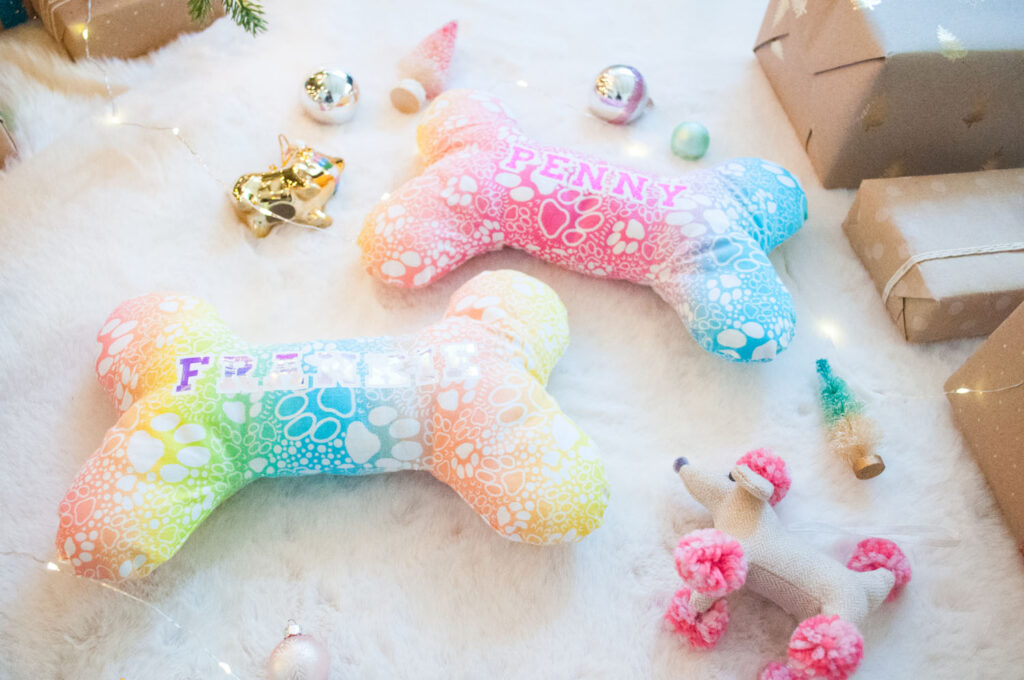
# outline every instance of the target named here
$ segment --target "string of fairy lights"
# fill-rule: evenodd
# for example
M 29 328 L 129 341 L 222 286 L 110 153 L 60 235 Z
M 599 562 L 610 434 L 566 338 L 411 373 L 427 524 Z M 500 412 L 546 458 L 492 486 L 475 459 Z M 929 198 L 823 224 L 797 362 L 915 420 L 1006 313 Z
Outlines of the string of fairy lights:
M 101 72 L 106 92 L 108 111 L 105 120 L 108 124 L 133 127 L 170 135 L 180 143 L 197 163 L 220 185 L 230 194 L 230 187 L 213 170 L 203 157 L 187 140 L 178 126 L 157 126 L 126 120 L 121 115 L 107 69 L 99 62 L 93 62 L 90 49 L 89 30 L 92 20 L 92 0 L 88 0 L 85 24 L 81 28 L 85 58 L 98 66 Z M 107 582 L 96 581 L 79 576 L 54 560 L 43 560 L 29 553 L 18 551 L 0 551 L 0 555 L 31 560 L 41 565 L 46 573 L 63 575 L 85 580 L 145 607 L 178 630 L 198 641 L 199 637 L 161 608 L 132 593 Z M 956 545 L 960 540 L 957 536 L 922 525 L 900 525 L 888 528 L 893 535 L 901 534 L 911 538 L 924 536 L 927 542 L 940 547 Z M 791 529 L 798 532 L 856 534 L 871 533 L 864 527 L 840 527 L 818 522 L 795 523 Z M 842 335 L 839 325 L 812 312 L 815 330 L 835 348 Z M 1024 380 L 987 390 L 963 386 L 943 393 L 947 395 L 989 394 L 1008 391 L 1024 387 Z M 226 677 L 239 679 L 231 666 L 220 656 L 197 641 L 197 646 Z M 250 202 L 254 209 L 275 220 L 318 232 L 318 228 L 286 218 Z M 646 157 L 651 149 L 643 143 L 627 142 L 624 146 L 624 154 L 633 157 Z M 531 86 L 525 79 L 518 79 L 513 82 L 516 87 L 525 89 Z M 937 395 L 925 397 L 902 395 L 902 398 L 933 400 L 941 397 Z M 552 101 L 558 101 L 580 113 L 579 108 L 556 97 Z M 785 261 L 787 272 L 790 263 Z M 585 115 L 595 117 L 584 110 Z M 880 398 L 891 398 L 885 394 Z M 783 246 L 783 259 L 786 254 Z

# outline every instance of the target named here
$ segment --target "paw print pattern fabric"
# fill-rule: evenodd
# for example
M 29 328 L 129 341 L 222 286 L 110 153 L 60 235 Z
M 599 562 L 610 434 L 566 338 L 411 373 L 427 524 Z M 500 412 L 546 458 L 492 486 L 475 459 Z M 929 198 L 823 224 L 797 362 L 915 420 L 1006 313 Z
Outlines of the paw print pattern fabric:
M 608 494 L 603 464 L 592 441 L 565 415 L 543 386 L 569 341 L 566 311 L 552 289 L 523 274 L 500 270 L 478 275 L 455 292 L 443 320 L 412 335 L 255 346 L 236 339 L 209 304 L 190 297 L 154 294 L 126 301 L 114 311 L 98 335 L 102 348 L 95 370 L 121 415 L 71 485 L 59 507 L 58 552 L 81 576 L 115 580 L 142 576 L 171 557 L 216 506 L 255 478 L 318 474 L 362 475 L 404 470 L 425 470 L 453 488 L 499 535 L 535 545 L 578 541 L 600 525 Z
M 590 276 L 628 280 L 653 287 L 678 313 L 692 336 L 705 350 L 734 361 L 767 361 L 785 348 L 794 336 L 795 314 L 792 299 L 766 255 L 800 228 L 807 216 L 805 195 L 794 175 L 766 159 L 742 158 L 673 178 L 656 177 L 558 148 L 541 145 L 528 139 L 498 99 L 478 91 L 456 90 L 442 93 L 426 111 L 417 131 L 418 147 L 428 165 L 424 172 L 388 195 L 368 214 L 359 238 L 367 271 L 388 283 L 410 287 L 425 286 L 477 254 L 509 246 Z

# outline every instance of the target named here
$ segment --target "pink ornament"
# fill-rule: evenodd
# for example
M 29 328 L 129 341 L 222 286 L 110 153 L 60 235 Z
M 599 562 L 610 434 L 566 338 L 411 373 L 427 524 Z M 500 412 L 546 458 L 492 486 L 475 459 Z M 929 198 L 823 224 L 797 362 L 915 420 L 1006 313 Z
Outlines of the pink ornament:
M 405 113 L 416 113 L 426 101 L 432 99 L 444 90 L 454 49 L 458 25 L 456 21 L 451 21 L 428 36 L 398 62 L 398 70 L 402 79 L 391 92 L 391 101 L 396 108 Z
M 328 680 L 330 667 L 330 657 L 328 651 L 320 641 L 309 635 L 303 634 L 300 626 L 290 620 L 285 630 L 285 637 L 272 652 L 267 663 L 267 673 L 269 680 Z

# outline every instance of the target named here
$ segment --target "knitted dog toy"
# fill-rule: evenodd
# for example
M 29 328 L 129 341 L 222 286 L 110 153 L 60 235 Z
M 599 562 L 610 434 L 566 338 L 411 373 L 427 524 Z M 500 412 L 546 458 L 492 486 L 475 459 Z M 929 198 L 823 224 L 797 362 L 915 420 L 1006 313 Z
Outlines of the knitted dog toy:
M 403 470 L 427 470 L 458 493 L 500 534 L 512 540 L 541 544 L 577 541 L 600 524 L 608 493 L 603 465 L 591 440 L 566 417 L 543 387 L 569 340 L 565 309 L 551 289 L 522 273 L 483 272 L 455 291 L 443 321 L 406 336 L 255 346 L 236 339 L 207 303 L 189 297 L 151 295 L 129 300 L 115 310 L 98 335 L 102 350 L 96 366 L 100 382 L 117 404 L 120 416 L 72 484 L 59 507 L 58 551 L 81 575 L 108 580 L 143 575 L 172 556 L 212 509 L 253 479 L 321 473 L 360 475 Z
M 365 268 L 384 281 L 405 286 L 425 286 L 473 256 L 508 245 L 581 273 L 649 285 L 677 311 L 691 334 L 704 349 L 737 362 L 770 360 L 791 341 L 796 317 L 792 301 L 766 254 L 800 228 L 806 216 L 806 199 L 796 179 L 782 167 L 759 159 L 738 159 L 676 178 L 655 177 L 528 140 L 497 99 L 474 91 L 449 91 L 440 95 L 425 113 L 417 132 L 419 149 L 429 167 L 388 196 L 367 216 L 359 238 Z
M 676 566 L 685 584 L 675 595 L 664 618 L 696 648 L 713 648 L 728 624 L 728 606 L 725 596 L 745 584 L 801 620 L 790 640 L 788 664 L 771 663 L 761 672 L 760 680 L 846 679 L 855 671 L 863 655 L 863 641 L 857 628 L 878 605 L 896 597 L 911 577 L 910 564 L 900 549 L 888 540 L 872 538 L 861 541 L 846 566 L 804 544 L 784 530 L 772 507 L 784 497 L 791 483 L 783 460 L 764 450 L 754 450 L 741 457 L 729 475 L 703 470 L 680 457 L 674 467 L 692 496 L 712 513 L 715 528 L 693 531 L 682 539 L 675 551 Z

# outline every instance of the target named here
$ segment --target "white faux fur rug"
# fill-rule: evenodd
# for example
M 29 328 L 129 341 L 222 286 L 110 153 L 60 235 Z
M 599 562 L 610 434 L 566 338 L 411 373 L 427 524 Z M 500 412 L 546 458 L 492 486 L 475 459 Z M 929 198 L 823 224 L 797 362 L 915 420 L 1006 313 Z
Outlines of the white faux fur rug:
M 219 508 L 170 562 L 128 589 L 182 622 L 182 632 L 138 604 L 89 582 L 47 572 L 28 558 L 0 555 L 0 676 L 7 678 L 129 679 L 226 677 L 216 662 L 225 661 L 239 678 L 257 678 L 287 619 L 296 618 L 330 647 L 335 678 L 752 678 L 767 660 L 783 657 L 794 620 L 750 592 L 732 597 L 732 626 L 716 650 L 696 653 L 661 627 L 662 612 L 679 583 L 670 552 L 681 535 L 710 521 L 671 472 L 672 460 L 680 454 L 726 467 L 747 449 L 767 445 L 788 459 L 794 488 L 778 509 L 786 524 L 813 522 L 896 538 L 912 559 L 916 576 L 903 597 L 870 620 L 861 678 L 1012 678 L 1024 669 L 1024 567 L 986 486 L 951 422 L 940 386 L 978 341 L 912 346 L 901 341 L 839 228 L 853 192 L 823 191 L 751 51 L 764 2 L 516 2 L 354 3 L 290 0 L 269 6 L 270 32 L 254 41 L 225 20 L 138 61 L 107 63 L 123 120 L 177 128 L 223 183 L 276 161 L 279 131 L 343 155 L 348 164 L 337 196 L 327 205 L 336 225 L 321 234 L 286 226 L 259 242 L 235 219 L 224 190 L 171 134 L 105 123 L 102 76 L 96 65 L 66 61 L 37 24 L 0 33 L 0 105 L 12 112 L 25 159 L 0 175 L 0 335 L 3 453 L 0 550 L 52 557 L 58 500 L 116 415 L 93 376 L 96 329 L 120 300 L 154 290 L 178 290 L 210 299 L 241 336 L 262 342 L 406 332 L 438 318 L 451 291 L 484 268 L 516 267 L 552 285 L 568 306 L 573 342 L 551 378 L 550 391 L 601 447 L 613 491 L 604 526 L 577 546 L 539 549 L 510 543 L 491 532 L 455 494 L 425 474 L 260 481 Z M 772 256 L 799 305 L 798 338 L 771 365 L 733 366 L 698 349 L 670 308 L 646 288 L 578 276 L 512 251 L 478 258 L 426 291 L 385 289 L 362 271 L 354 238 L 376 198 L 415 173 L 414 119 L 395 112 L 386 99 L 400 53 L 450 17 L 462 22 L 452 86 L 488 89 L 503 97 L 533 136 L 667 175 L 693 167 L 669 154 L 672 127 L 686 118 L 705 122 L 713 138 L 704 166 L 738 155 L 762 155 L 800 175 L 809 194 L 810 218 L 804 229 Z M 888 471 L 872 482 L 858 482 L 843 463 L 826 456 L 813 361 L 826 355 L 865 397 L 882 431 Z M 586 92 L 598 69 L 615 62 L 634 64 L 648 76 L 657 106 L 634 125 L 618 129 L 584 114 Z M 355 73 L 363 94 L 356 119 L 342 127 L 321 127 L 301 114 L 296 95 L 305 73 L 324 62 Z M 807 539 L 841 552 L 850 536 L 814 530 Z

